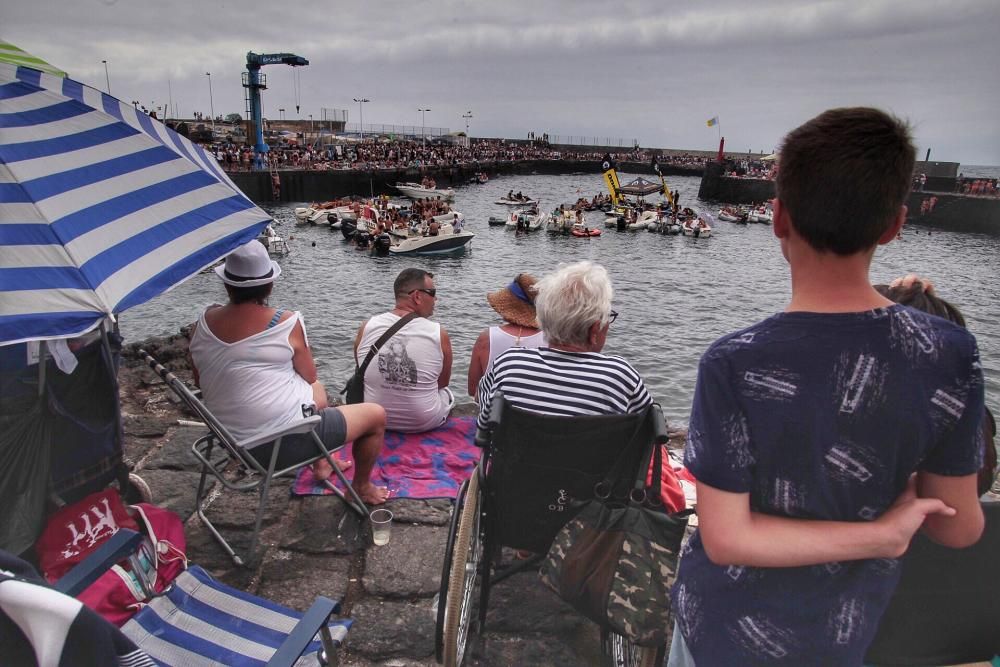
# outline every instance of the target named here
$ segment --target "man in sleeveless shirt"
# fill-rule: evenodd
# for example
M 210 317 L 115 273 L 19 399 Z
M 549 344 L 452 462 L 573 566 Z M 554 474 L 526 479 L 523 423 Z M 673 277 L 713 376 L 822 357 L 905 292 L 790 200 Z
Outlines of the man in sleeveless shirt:
M 417 317 L 410 321 L 384 343 L 365 372 L 365 400 L 379 404 L 386 410 L 387 429 L 404 432 L 423 432 L 439 427 L 446 421 L 455 399 L 448 387 L 452 366 L 452 349 L 450 340 L 444 327 L 430 320 L 437 300 L 437 293 L 432 274 L 421 269 L 409 268 L 401 271 L 394 282 L 395 307 L 390 311 L 374 316 L 361 325 L 356 337 L 354 347 L 356 361 L 360 364 L 385 331 L 408 313 L 416 313 Z

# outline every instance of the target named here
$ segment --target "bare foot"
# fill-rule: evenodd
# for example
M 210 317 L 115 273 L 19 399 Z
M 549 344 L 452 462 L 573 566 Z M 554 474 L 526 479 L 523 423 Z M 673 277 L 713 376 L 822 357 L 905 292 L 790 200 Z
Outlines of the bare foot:
M 316 481 L 321 482 L 329 479 L 333 472 L 332 466 L 326 458 L 321 458 L 312 465 L 313 476 Z
M 333 459 L 342 472 L 347 470 L 353 465 L 353 461 L 349 459 L 344 458 L 334 455 Z
M 358 494 L 366 504 L 375 505 L 383 504 L 388 499 L 389 495 L 388 489 L 384 487 L 379 487 L 369 482 L 363 485 L 355 485 L 354 488 Z

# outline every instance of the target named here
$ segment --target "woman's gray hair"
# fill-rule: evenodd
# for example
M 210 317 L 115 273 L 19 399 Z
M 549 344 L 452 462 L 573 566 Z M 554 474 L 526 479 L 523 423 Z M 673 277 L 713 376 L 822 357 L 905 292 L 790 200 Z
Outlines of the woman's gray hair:
M 549 342 L 559 344 L 586 345 L 589 341 L 589 329 L 597 321 L 603 326 L 608 324 L 613 292 L 607 271 L 603 266 L 585 260 L 576 263 L 560 265 L 556 271 L 545 276 L 536 284 L 537 294 L 535 301 L 538 321 Z

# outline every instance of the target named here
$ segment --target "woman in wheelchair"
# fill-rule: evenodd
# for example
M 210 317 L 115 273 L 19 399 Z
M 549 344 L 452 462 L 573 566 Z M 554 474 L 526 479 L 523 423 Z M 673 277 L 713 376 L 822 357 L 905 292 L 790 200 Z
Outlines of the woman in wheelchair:
M 352 440 L 356 469 L 352 486 L 367 504 L 382 504 L 388 496 L 387 490 L 370 483 L 370 472 L 384 441 L 385 413 L 381 406 L 369 402 L 330 408 L 324 386 L 319 381 L 300 312 L 272 308 L 266 303 L 281 269 L 269 256 L 263 245 L 254 240 L 231 253 L 215 270 L 224 283 L 230 299 L 226 305 L 209 307 L 201 316 L 191 334 L 190 351 L 195 381 L 202 389 L 205 403 L 240 443 L 257 434 L 302 419 L 304 408 L 314 407 L 322 417 L 317 432 L 327 449 L 335 449 Z M 277 468 L 289 466 L 316 455 L 316 448 L 308 435 L 294 435 L 282 443 Z M 259 446 L 249 452 L 266 467 L 271 457 L 270 446 Z M 322 458 L 313 468 L 317 479 L 326 479 L 332 473 L 329 462 Z
M 640 374 L 622 357 L 602 353 L 610 326 L 619 315 L 611 307 L 613 290 L 607 271 L 603 266 L 586 261 L 561 266 L 536 284 L 535 304 L 538 322 L 547 339 L 547 346 L 535 349 L 515 347 L 501 353 L 479 383 L 478 403 L 480 407 L 478 426 L 486 428 L 493 395 L 500 390 L 513 406 L 536 413 L 565 416 L 639 413 L 652 402 Z M 670 512 L 685 508 L 683 492 L 672 468 L 667 462 L 663 467 L 663 502 Z

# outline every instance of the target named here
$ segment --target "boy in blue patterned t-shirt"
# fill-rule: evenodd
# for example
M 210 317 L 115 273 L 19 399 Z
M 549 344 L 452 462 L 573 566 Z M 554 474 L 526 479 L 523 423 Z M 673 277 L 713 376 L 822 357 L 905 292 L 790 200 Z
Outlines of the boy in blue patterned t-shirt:
M 894 239 L 903 222 L 915 151 L 906 125 L 877 109 L 830 109 L 787 135 L 781 151 L 773 226 L 791 270 L 792 300 L 784 312 L 715 342 L 701 359 L 684 462 L 697 479 L 699 526 L 683 555 L 673 593 L 678 628 L 669 664 L 728 665 L 860 665 L 899 577 L 899 558 L 918 528 L 942 544 L 958 548 L 976 543 L 984 526 L 976 491 L 984 397 L 976 339 L 960 326 L 889 301 L 874 290 L 867 277 L 875 248 Z

